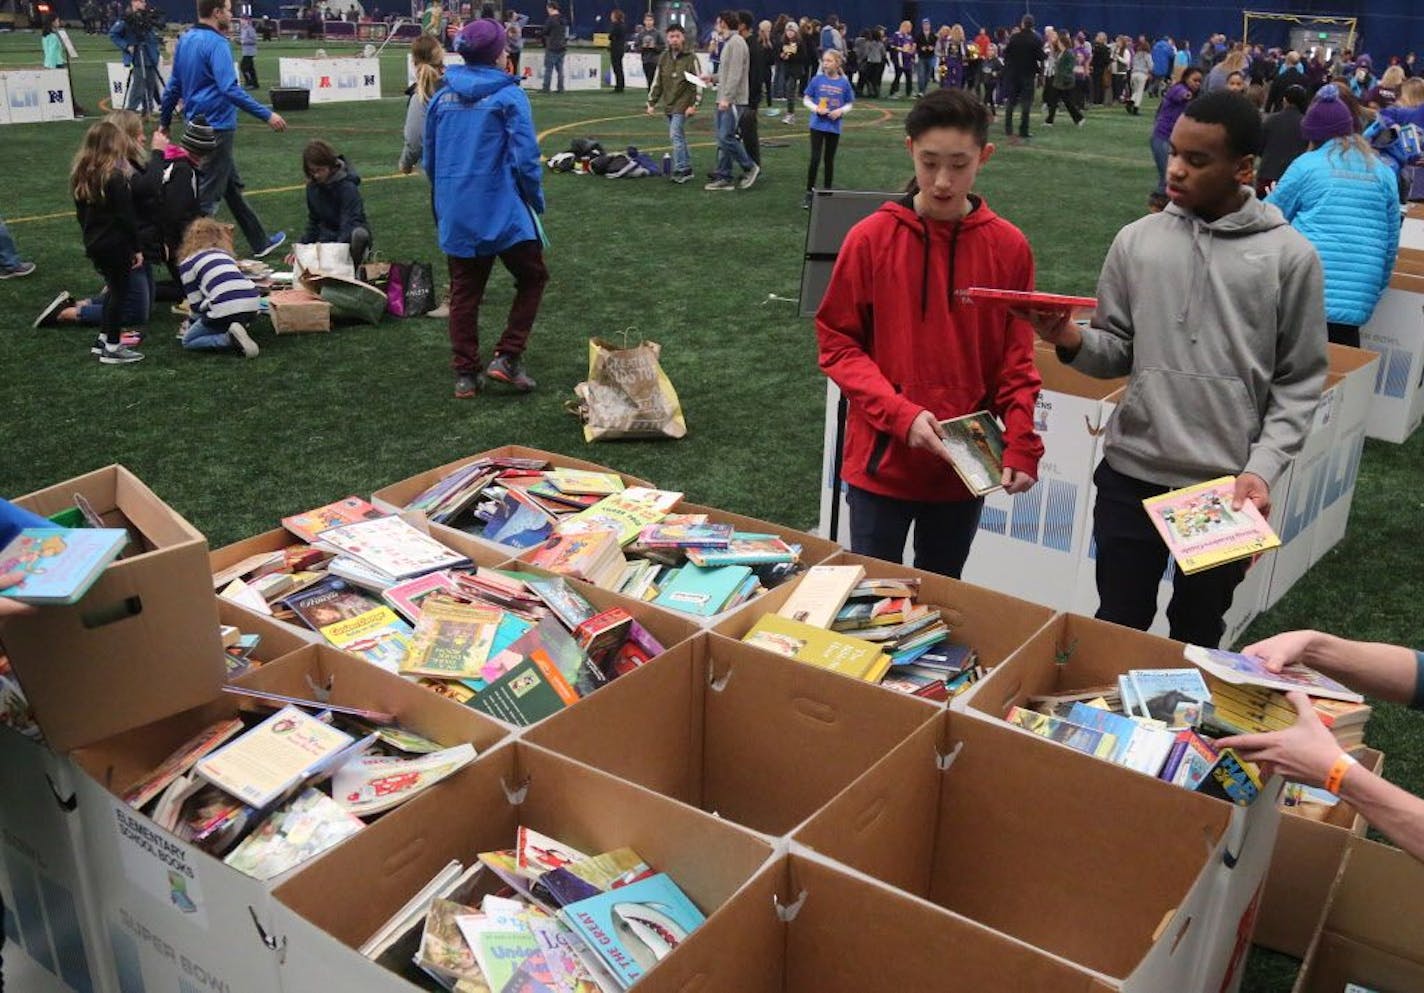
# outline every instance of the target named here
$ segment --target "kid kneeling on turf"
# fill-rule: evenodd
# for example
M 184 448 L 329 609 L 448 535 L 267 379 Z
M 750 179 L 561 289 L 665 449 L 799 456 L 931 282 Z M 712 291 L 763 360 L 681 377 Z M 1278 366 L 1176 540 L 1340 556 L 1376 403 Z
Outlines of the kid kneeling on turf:
M 984 502 L 968 491 L 952 467 L 940 421 L 986 409 L 1004 424 L 1003 487 L 1015 495 L 1032 488 L 1043 449 L 1032 419 L 1041 382 L 1035 365 L 1032 327 L 999 307 L 969 305 L 956 292 L 971 287 L 1032 290 L 1035 261 L 1025 236 L 971 191 L 979 171 L 995 151 L 988 141 L 989 113 L 980 100 L 962 88 L 938 89 L 918 101 L 906 117 L 906 145 L 916 172 L 907 194 L 853 227 L 844 242 L 816 318 L 820 366 L 840 388 L 848 401 L 841 477 L 848 489 L 852 551 L 901 562 L 909 526 L 915 526 L 915 567 L 958 578 L 967 559 Z
M 327 142 L 317 139 L 309 142 L 303 151 L 303 170 L 308 182 L 306 192 L 308 223 L 302 239 L 303 243 L 345 243 L 349 245 L 353 265 L 359 266 L 364 260 L 371 241 L 371 233 L 359 187 L 361 180 L 351 165 Z
M 192 222 L 184 236 L 179 252 L 179 269 L 187 301 L 193 315 L 182 329 L 182 344 L 185 349 L 241 352 L 247 358 L 254 358 L 260 350 L 247 331 L 260 312 L 260 295 L 254 284 L 241 271 L 236 262 L 231 227 L 206 216 Z

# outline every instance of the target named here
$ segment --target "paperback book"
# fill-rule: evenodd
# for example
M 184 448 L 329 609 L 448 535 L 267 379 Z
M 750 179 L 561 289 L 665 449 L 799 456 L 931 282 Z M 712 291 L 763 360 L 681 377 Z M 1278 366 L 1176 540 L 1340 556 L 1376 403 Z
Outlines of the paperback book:
M 402 674 L 445 679 L 481 678 L 502 618 L 502 612 L 496 608 L 463 603 L 444 597 L 434 597 L 426 601 L 412 639 L 411 647 L 400 667 Z
M 1227 476 L 1144 500 L 1142 505 L 1182 572 L 1187 575 L 1245 558 L 1279 547 L 1280 541 L 1255 504 L 1247 499 L 1239 510 L 1232 507 L 1236 478 Z
M 955 471 L 972 494 L 979 497 L 1002 488 L 1004 442 L 1001 428 L 996 418 L 988 411 L 979 411 L 968 415 L 939 422 L 943 435 L 943 442 Z
M 281 524 L 289 531 L 305 543 L 313 544 L 320 533 L 331 528 L 360 521 L 376 519 L 385 516 L 384 512 L 359 497 L 353 495 L 342 500 L 302 513 L 283 518 Z
M 321 532 L 318 539 L 321 544 L 360 561 L 393 582 L 444 569 L 470 566 L 469 559 L 445 546 L 400 518 L 391 516 L 338 526 Z
M 657 874 L 646 879 L 573 904 L 560 910 L 559 916 L 597 955 L 625 989 L 677 949 L 706 919 L 680 888 L 666 874 Z
M 1270 671 L 1261 659 L 1223 650 L 1190 645 L 1184 649 L 1184 658 L 1227 683 L 1259 687 L 1284 692 L 1296 690 L 1312 696 L 1352 704 L 1363 704 L 1363 697 L 1342 684 L 1302 664 L 1293 664 L 1285 667 L 1278 673 Z
M 249 806 L 260 809 L 276 800 L 307 776 L 309 771 L 351 746 L 355 739 L 348 734 L 289 706 L 200 761 L 195 766 L 198 775 Z
M 400 805 L 466 766 L 476 758 L 473 746 L 466 743 L 414 758 L 370 755 L 357 757 L 337 770 L 332 781 L 332 796 L 342 809 L 359 818 L 371 817 Z

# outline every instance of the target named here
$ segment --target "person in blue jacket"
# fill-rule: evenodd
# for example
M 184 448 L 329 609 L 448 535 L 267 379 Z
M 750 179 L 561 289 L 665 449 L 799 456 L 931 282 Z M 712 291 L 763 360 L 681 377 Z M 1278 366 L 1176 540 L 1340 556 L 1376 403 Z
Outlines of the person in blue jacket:
M 51 522 L 4 499 L 0 499 L 0 549 L 4 548 L 26 528 L 53 526 Z M 20 603 L 0 595 L 0 626 L 9 617 L 32 612 L 34 608 Z M 23 577 L 17 573 L 0 575 L 0 592 L 20 583 Z
M 113 23 L 109 32 L 110 41 L 123 53 L 123 65 L 131 69 L 125 109 L 140 111 L 146 118 L 160 102 L 159 61 L 160 55 L 154 16 L 148 10 L 147 0 L 130 0 L 128 11 Z
M 1293 161 L 1265 201 L 1279 208 L 1291 225 L 1314 245 L 1323 265 L 1328 335 L 1330 342 L 1360 347 L 1360 326 L 1368 322 L 1394 268 L 1399 239 L 1400 221 L 1397 181 L 1393 173 L 1356 130 L 1354 117 L 1334 84 L 1322 87 L 1304 116 L 1301 129 L 1311 148 Z
M 198 23 L 180 39 L 160 111 L 160 131 L 167 137 L 176 105 L 181 99 L 188 120 L 202 114 L 215 133 L 216 146 L 204 159 L 199 195 L 201 208 L 207 216 L 215 215 L 219 199 L 225 202 L 258 259 L 264 257 L 287 240 L 283 231 L 269 237 L 262 223 L 244 198 L 242 181 L 236 167 L 233 151 L 239 108 L 266 123 L 274 132 L 286 131 L 286 122 L 280 115 L 257 101 L 238 83 L 228 37 L 231 20 L 230 0 L 197 0 Z
M 440 249 L 447 255 L 450 277 L 449 325 L 456 399 L 474 398 L 484 388 L 486 376 L 527 393 L 537 385 L 524 369 L 523 354 L 549 278 L 543 257 L 542 227 L 537 216 L 545 211 L 541 160 L 528 99 L 515 78 L 502 70 L 506 33 L 495 21 L 480 19 L 465 25 L 455 39 L 455 51 L 463 56 L 465 64 L 446 67 L 445 86 L 433 95 L 426 114 L 423 163 L 430 181 Z M 487 367 L 481 364 L 478 335 L 478 310 L 496 257 L 515 279 L 515 294 L 504 331 Z
M 1152 64 L 1152 79 L 1151 86 L 1153 95 L 1158 95 L 1170 84 L 1177 53 L 1175 44 L 1169 36 L 1164 35 L 1156 41 L 1151 50 Z

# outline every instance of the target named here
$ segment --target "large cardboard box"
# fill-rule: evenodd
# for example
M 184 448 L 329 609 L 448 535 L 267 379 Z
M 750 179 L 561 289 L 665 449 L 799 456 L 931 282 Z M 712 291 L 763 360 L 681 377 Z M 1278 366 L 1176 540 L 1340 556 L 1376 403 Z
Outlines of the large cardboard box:
M 1424 932 L 1424 865 L 1398 849 L 1357 838 L 1352 839 L 1318 932 L 1299 975 L 1294 993 L 1339 993 L 1350 981 L 1384 993 L 1403 993 L 1424 989 L 1424 943 L 1419 939 Z
M 1215 993 L 1229 987 L 1228 964 L 1233 948 L 1222 928 L 1218 867 L 1232 852 L 1231 807 L 1008 728 L 959 713 L 947 712 L 919 731 L 837 797 L 793 837 L 816 852 L 1101 976 L 1113 988 L 1131 992 Z
M 984 667 L 991 668 L 1007 658 L 1054 617 L 1054 613 L 1047 607 L 933 573 L 844 551 L 823 564 L 864 567 L 867 578 L 919 579 L 920 585 L 919 602 L 939 608 L 951 631 L 951 641 L 972 646 Z M 736 640 L 743 638 L 761 616 L 778 611 L 790 596 L 795 586 L 789 584 L 754 602 L 748 609 L 733 614 L 712 628 L 717 634 Z
M 603 689 L 582 704 L 549 718 L 523 737 L 529 741 L 764 834 L 779 837 L 795 828 L 937 712 L 930 703 L 841 677 L 714 635 L 702 635 Z
M 259 881 L 237 871 L 164 830 L 119 799 L 124 790 L 205 725 L 238 713 L 239 697 L 216 693 L 205 705 L 80 749 L 74 755 L 79 809 L 98 914 L 106 930 L 122 990 L 222 989 L 229 993 L 269 993 L 280 988 L 278 947 L 272 939 L 269 892 L 281 880 Z M 476 713 L 346 654 L 315 644 L 258 669 L 238 682 L 312 699 L 320 689 L 331 702 L 393 712 L 403 726 L 447 744 L 469 741 L 479 750 L 491 748 L 504 737 L 504 729 Z M 420 799 L 439 799 L 443 782 Z
M 1378 303 L 1371 319 L 1361 330 L 1362 346 L 1381 355 L 1375 383 L 1375 394 L 1367 421 L 1368 437 L 1399 443 L 1405 441 L 1424 418 L 1424 323 L 1424 276 L 1395 273 Z
M 1330 810 L 1325 820 L 1316 820 L 1297 814 L 1298 808 L 1285 809 L 1262 896 L 1261 909 L 1253 938 L 1256 944 L 1299 958 L 1304 958 L 1317 927 L 1351 837 L 1363 837 L 1368 826 L 1362 816 L 1347 803 L 1342 802 Z M 1357 755 L 1361 765 L 1378 774 L 1382 772 L 1384 754 L 1372 749 L 1366 749 Z
M 553 466 L 601 472 L 617 472 L 611 468 L 592 462 L 560 454 L 518 445 L 504 445 L 455 460 L 378 489 L 371 495 L 371 502 L 379 508 L 398 513 L 415 497 L 459 468 L 480 458 L 509 457 L 543 459 Z M 617 473 L 627 486 L 654 487 L 654 483 L 622 473 Z M 475 536 L 474 540 L 513 556 L 517 550 Z M 432 524 L 430 531 L 438 537 L 456 530 L 441 524 Z
M 77 605 L 51 607 L 10 621 L 3 633 L 4 645 L 50 747 L 61 753 L 208 701 L 224 678 L 216 603 L 208 572 L 208 551 L 204 537 L 123 466 L 113 465 L 16 499 L 14 503 L 45 517 L 75 506 L 76 495 L 83 496 L 109 527 L 128 527 L 132 538 L 124 556 L 110 565 Z
M 1084 969 L 1069 964 L 975 922 L 799 849 L 754 880 L 672 958 L 638 985 L 639 993 L 681 993 L 695 989 L 704 993 L 903 993 L 932 990 L 936 993 L 986 993 L 990 991 L 1040 991 L 1056 993 L 1105 993 L 1113 988 Z
M 292 993 L 339 990 L 349 993 L 408 993 L 420 988 L 360 955 L 356 949 L 452 858 L 471 865 L 479 852 L 512 848 L 521 824 L 592 853 L 631 846 L 652 866 L 670 875 L 714 924 L 736 894 L 768 863 L 773 849 L 763 840 L 729 823 L 518 740 L 488 754 L 443 784 L 444 794 L 419 797 L 383 818 L 339 848 L 295 874 L 274 892 L 274 934 L 286 953 L 281 970 L 282 988 Z M 690 948 L 699 940 L 700 929 L 683 947 Z M 676 962 L 680 951 L 664 964 Z
M 1380 357 L 1373 352 L 1332 344 L 1329 347 L 1330 371 L 1341 376 L 1337 437 L 1327 456 L 1328 467 L 1312 551 L 1312 566 L 1345 537 L 1365 441 L 1367 424 Z
M 1400 249 L 1424 250 L 1424 205 L 1417 203 L 1411 203 L 1406 210 L 1401 229 L 1400 240 Z
M 107 948 L 95 910 L 70 762 L 9 727 L 0 727 L 0 882 L 4 905 L 5 969 L 19 969 L 21 959 L 43 991 L 53 990 L 74 993 L 116 993 Z M 12 981 L 15 990 L 28 988 Z

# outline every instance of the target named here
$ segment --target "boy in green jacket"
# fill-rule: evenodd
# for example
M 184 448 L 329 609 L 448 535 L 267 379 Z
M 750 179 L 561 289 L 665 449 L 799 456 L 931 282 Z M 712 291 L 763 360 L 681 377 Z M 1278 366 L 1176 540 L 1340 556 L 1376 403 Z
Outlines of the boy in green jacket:
M 700 69 L 696 53 L 686 47 L 684 29 L 676 23 L 668 25 L 665 33 L 667 46 L 660 56 L 656 72 L 649 91 L 646 113 L 651 116 L 659 109 L 668 117 L 670 138 L 673 146 L 673 181 L 680 184 L 689 181 L 693 175 L 685 128 L 687 119 L 695 113 L 701 101 L 701 90 L 687 76 L 699 77 Z

